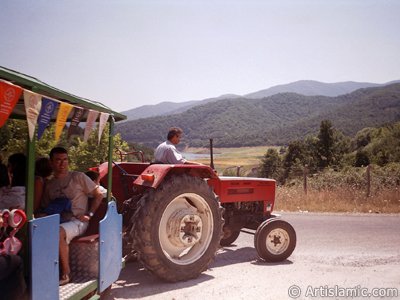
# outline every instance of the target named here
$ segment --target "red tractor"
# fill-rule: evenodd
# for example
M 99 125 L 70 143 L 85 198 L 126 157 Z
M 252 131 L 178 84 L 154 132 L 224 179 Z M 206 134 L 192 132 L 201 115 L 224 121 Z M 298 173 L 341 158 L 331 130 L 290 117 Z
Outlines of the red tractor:
M 174 282 L 194 278 L 207 269 L 220 246 L 227 246 L 234 242 L 243 228 L 255 231 L 254 245 L 260 258 L 266 261 L 275 262 L 284 260 L 292 254 L 296 244 L 296 235 L 292 226 L 273 214 L 276 182 L 271 179 L 236 177 L 219 177 L 211 167 L 203 165 L 182 165 L 154 164 L 143 162 L 121 162 L 113 162 L 112 173 L 112 192 L 117 201 L 118 210 L 123 214 L 123 247 L 126 256 L 135 255 L 150 272 L 165 280 Z M 109 165 L 105 163 L 99 166 L 100 176 L 105 179 Z M 107 187 L 105 180 L 101 183 Z

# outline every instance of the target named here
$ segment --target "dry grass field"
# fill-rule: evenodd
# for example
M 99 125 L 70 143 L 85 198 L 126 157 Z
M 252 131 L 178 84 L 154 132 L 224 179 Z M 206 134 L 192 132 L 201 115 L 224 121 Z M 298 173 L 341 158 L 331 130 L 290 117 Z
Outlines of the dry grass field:
M 368 198 L 364 190 L 349 188 L 342 188 L 319 190 L 309 190 L 306 195 L 303 188 L 299 186 L 295 187 L 283 187 L 277 187 L 275 207 L 275 211 L 298 211 L 321 212 L 347 212 L 370 213 L 400 213 L 400 191 L 398 188 L 390 189 L 385 189 L 373 192 Z
M 272 147 L 266 146 L 259 146 L 257 147 L 251 147 L 229 148 L 214 148 L 214 165 L 218 173 L 222 174 L 225 170 L 230 169 L 234 170 L 237 166 L 241 166 L 241 174 L 243 175 L 246 173 L 250 172 L 252 168 L 258 167 L 262 158 L 267 151 L 267 149 Z M 205 148 L 189 148 L 185 151 L 194 154 L 209 154 L 209 149 Z M 196 159 L 196 161 L 209 165 L 210 161 L 209 157 L 203 158 Z

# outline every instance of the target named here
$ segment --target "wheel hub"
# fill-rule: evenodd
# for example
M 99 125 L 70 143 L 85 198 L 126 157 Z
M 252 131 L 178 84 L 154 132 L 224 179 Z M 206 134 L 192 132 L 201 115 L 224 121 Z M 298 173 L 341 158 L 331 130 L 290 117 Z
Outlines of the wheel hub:
M 181 247 L 187 247 L 191 246 L 195 244 L 200 240 L 202 232 L 202 221 L 200 217 L 196 214 L 194 209 L 186 208 L 188 209 L 182 209 L 177 211 L 170 217 L 168 222 L 169 226 L 167 231 L 169 240 L 175 245 Z
M 288 248 L 290 239 L 288 234 L 285 230 L 278 228 L 271 231 L 268 236 L 266 242 L 267 249 L 272 253 L 278 255 L 282 253 Z
M 275 247 L 279 244 L 281 244 L 281 240 L 280 242 L 281 237 L 276 235 L 275 234 L 271 240 L 271 243 L 273 243 Z

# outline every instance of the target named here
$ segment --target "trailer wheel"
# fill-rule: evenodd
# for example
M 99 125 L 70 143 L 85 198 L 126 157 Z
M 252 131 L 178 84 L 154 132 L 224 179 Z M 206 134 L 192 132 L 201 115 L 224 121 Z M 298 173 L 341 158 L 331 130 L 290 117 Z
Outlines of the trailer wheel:
M 220 245 L 224 247 L 227 246 L 231 245 L 238 237 L 240 233 L 240 230 L 231 228 L 230 226 L 224 226 L 223 229 L 223 236 L 220 242 Z
M 223 220 L 222 215 L 223 210 L 213 192 L 203 179 L 186 175 L 181 176 L 171 176 L 167 179 L 155 190 L 148 190 L 141 199 L 137 210 L 134 216 L 134 223 L 131 233 L 133 240 L 134 248 L 138 253 L 139 261 L 153 274 L 167 281 L 174 282 L 198 277 L 209 265 L 214 258 L 222 235 Z
M 255 235 L 254 242 L 256 250 L 260 258 L 266 261 L 271 262 L 278 262 L 282 261 L 286 259 L 291 255 L 295 248 L 296 244 L 296 234 L 294 229 L 288 222 L 278 219 L 270 219 L 263 222 L 257 229 Z

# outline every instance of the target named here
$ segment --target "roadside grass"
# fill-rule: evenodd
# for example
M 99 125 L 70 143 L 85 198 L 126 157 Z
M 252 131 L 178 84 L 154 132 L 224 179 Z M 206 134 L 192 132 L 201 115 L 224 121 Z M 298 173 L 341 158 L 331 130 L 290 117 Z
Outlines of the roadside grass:
M 292 187 L 278 186 L 276 194 L 275 211 L 332 212 L 383 213 L 400 213 L 400 191 L 398 188 L 390 189 L 383 189 L 377 190 L 367 197 L 365 191 L 349 187 L 345 188 L 336 188 L 320 190 L 308 190 L 307 195 L 301 186 Z

